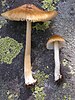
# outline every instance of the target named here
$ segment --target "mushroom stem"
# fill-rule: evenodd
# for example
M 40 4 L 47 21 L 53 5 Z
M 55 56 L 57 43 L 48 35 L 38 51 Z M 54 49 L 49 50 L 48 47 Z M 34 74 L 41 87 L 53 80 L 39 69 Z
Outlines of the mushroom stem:
M 59 52 L 59 42 L 54 42 L 54 54 L 55 66 L 54 77 L 55 75 L 55 81 L 59 80 L 61 78 L 60 69 L 60 65 Z
M 25 80 L 25 84 L 30 85 L 28 84 L 32 84 L 36 82 L 36 79 L 35 81 L 33 77 L 32 77 L 31 64 L 31 21 L 27 21 L 27 25 L 26 36 L 26 45 L 25 52 L 24 65 L 24 74 Z

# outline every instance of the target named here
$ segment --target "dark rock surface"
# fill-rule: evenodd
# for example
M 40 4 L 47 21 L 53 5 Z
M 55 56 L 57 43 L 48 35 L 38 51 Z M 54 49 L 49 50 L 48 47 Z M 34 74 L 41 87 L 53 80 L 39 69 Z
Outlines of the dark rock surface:
M 46 96 L 45 100 L 75 100 L 75 0 L 61 0 L 57 6 L 58 12 L 59 13 L 57 17 L 53 20 L 51 27 L 47 30 L 44 31 L 46 32 L 40 31 L 32 30 L 32 66 L 34 71 L 36 68 L 42 71 L 46 66 L 49 66 L 49 69 L 45 70 L 45 73 L 49 74 L 49 79 L 47 83 L 45 85 L 45 90 Z M 12 90 L 14 94 L 14 90 L 19 96 L 19 98 L 13 100 L 33 100 L 31 90 L 26 88 L 24 84 L 23 69 L 24 50 L 25 46 L 25 22 L 17 22 L 7 21 L 7 22 L 0 30 L 0 36 L 3 37 L 9 36 L 9 37 L 13 38 L 19 42 L 23 43 L 24 47 L 21 51 L 19 55 L 14 59 L 12 64 L 10 65 L 4 64 L 0 64 L 0 100 L 8 100 L 6 94 L 7 93 L 9 93 L 5 90 Z M 59 83 L 55 83 L 54 80 L 54 75 L 53 77 L 54 69 L 53 50 L 50 50 L 50 51 L 46 49 L 46 43 L 48 39 L 52 34 L 58 34 L 62 36 L 63 36 L 66 41 L 65 45 L 64 46 L 61 50 L 60 52 L 61 66 L 61 73 L 63 74 L 63 78 Z M 21 5 L 25 3 L 32 3 L 38 6 L 38 7 L 42 7 L 41 6 L 40 0 L 6 0 L 6 2 L 3 8 L 0 2 L 0 13 L 7 10 L 7 9 L 11 9 Z M 1 2 L 2 0 L 0 1 Z

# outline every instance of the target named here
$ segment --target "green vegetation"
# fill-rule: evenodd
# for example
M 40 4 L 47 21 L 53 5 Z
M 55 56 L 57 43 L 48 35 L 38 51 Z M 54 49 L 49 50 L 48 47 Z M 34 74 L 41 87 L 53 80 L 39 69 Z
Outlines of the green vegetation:
M 9 8 L 9 6 L 7 2 L 7 0 L 1 0 L 1 5 L 3 13 L 6 9 L 7 8 Z
M 62 99 L 59 97 L 56 99 L 59 100 L 72 100 L 71 95 L 64 95 L 63 94 Z
M 38 70 L 34 76 L 37 80 L 37 83 L 34 88 L 31 89 L 35 98 L 35 100 L 45 100 L 45 97 L 46 95 L 44 91 L 44 82 L 48 79 L 49 75 L 45 74 L 44 71 L 40 71 Z
M 46 95 L 43 90 L 45 88 L 43 87 L 35 86 L 35 92 L 33 94 L 35 98 L 35 100 L 44 100 Z
M 22 48 L 23 47 L 21 43 L 19 43 L 15 40 L 11 38 L 7 37 L 3 38 L 0 38 L 0 62 L 2 63 L 3 62 L 9 64 L 11 64 L 13 59 L 17 56 Z
M 55 5 L 58 1 L 59 3 L 59 0 L 43 0 L 42 3 L 43 3 L 42 8 L 48 10 L 48 11 L 51 10 L 55 10 L 56 9 Z
M 43 72 L 45 71 L 41 71 L 41 73 L 39 69 L 34 76 L 35 80 L 36 78 L 38 82 L 37 85 L 40 86 L 44 86 L 44 83 L 45 79 L 48 79 L 49 75 L 47 75 Z
M 69 96 L 64 95 L 63 100 L 72 100 L 71 97 L 71 95 L 67 95 Z
M 57 2 L 61 1 L 59 0 L 42 0 L 42 8 L 48 11 L 51 10 L 55 10 L 56 8 L 56 6 L 55 6 Z M 48 21 L 46 22 L 45 22 L 42 24 L 37 23 L 33 28 L 35 28 L 37 30 L 41 30 L 45 31 L 45 29 L 48 29 L 51 22 L 52 21 Z
M 4 25 L 5 24 L 7 23 L 7 20 L 3 19 L 0 15 L 0 30 Z
M 67 59 L 64 58 L 62 61 L 62 63 L 64 67 L 68 66 L 69 61 L 68 63 Z
M 5 6 L 6 2 L 6 0 L 2 0 L 1 3 L 3 8 Z
M 18 100 L 19 96 L 19 93 L 15 91 L 8 90 L 7 93 L 7 99 L 10 100 Z
M 63 83 L 63 84 L 62 88 L 65 89 L 70 87 L 70 84 L 68 83 Z
M 45 31 L 45 29 L 48 29 L 51 22 L 50 21 L 46 21 L 48 22 L 45 22 L 41 24 L 38 23 L 34 26 L 33 27 L 34 29 L 39 30 Z

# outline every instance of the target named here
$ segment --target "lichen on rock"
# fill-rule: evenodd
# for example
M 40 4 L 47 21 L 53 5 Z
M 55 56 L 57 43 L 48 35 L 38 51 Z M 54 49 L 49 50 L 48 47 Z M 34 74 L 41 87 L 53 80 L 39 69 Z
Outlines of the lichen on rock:
M 0 15 L 0 30 L 7 22 L 7 20 L 6 20 L 2 17 Z
M 50 76 L 43 71 L 38 70 L 34 75 L 34 76 L 37 80 L 38 81 L 36 85 L 34 85 L 36 86 L 31 88 L 33 89 L 31 89 L 33 93 L 33 95 L 35 99 L 36 100 L 45 100 L 46 94 L 44 91 L 44 84 L 45 82 L 49 77 Z
M 0 63 L 4 63 L 2 62 L 9 64 L 11 64 L 13 59 L 18 55 L 23 46 L 22 43 L 19 43 L 15 40 L 9 37 L 4 37 L 6 38 L 0 38 Z

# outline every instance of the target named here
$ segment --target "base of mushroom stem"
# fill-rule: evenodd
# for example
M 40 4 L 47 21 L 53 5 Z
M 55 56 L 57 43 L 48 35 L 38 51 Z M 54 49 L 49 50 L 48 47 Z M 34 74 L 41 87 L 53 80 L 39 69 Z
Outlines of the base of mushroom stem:
M 37 80 L 35 79 L 31 76 L 32 77 L 29 77 L 25 78 L 25 83 L 26 85 L 30 85 L 35 84 Z
M 62 75 L 59 75 L 55 76 L 55 81 L 57 81 L 62 78 Z

